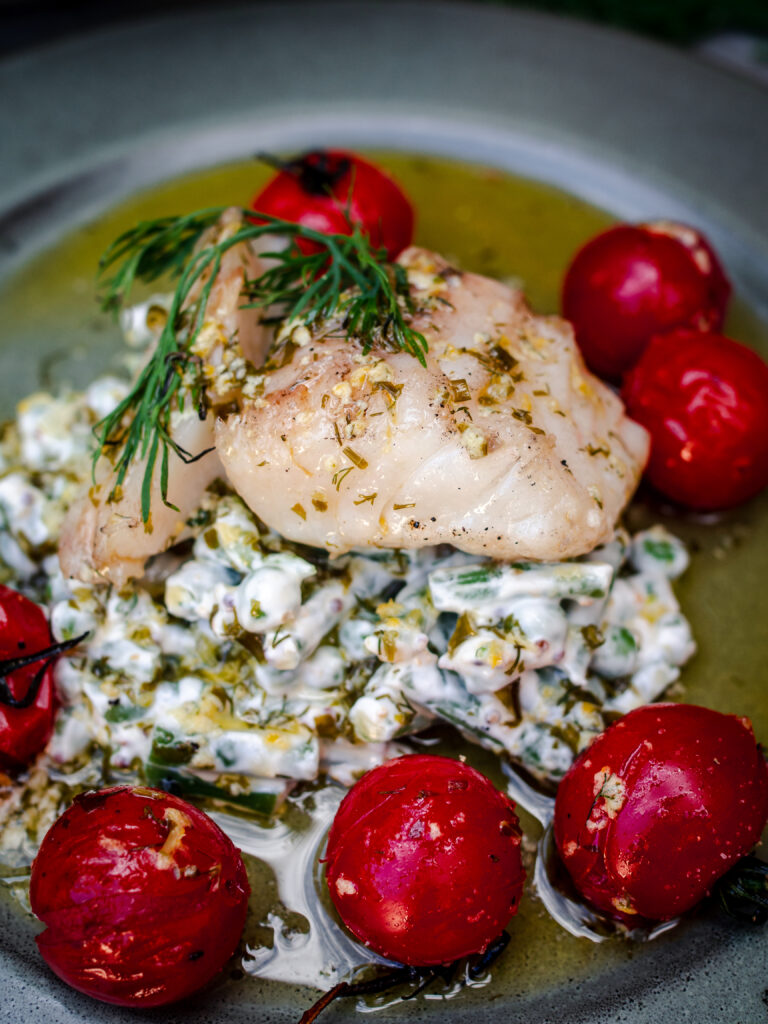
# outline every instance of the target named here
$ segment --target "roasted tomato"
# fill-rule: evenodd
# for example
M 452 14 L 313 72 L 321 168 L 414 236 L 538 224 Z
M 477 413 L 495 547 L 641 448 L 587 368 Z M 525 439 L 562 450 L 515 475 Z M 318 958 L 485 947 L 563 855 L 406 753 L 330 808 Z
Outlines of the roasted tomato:
M 693 509 L 708 510 L 728 508 L 751 498 L 768 484 L 768 367 L 752 350 L 723 336 L 683 330 L 654 338 L 636 366 L 627 376 L 622 393 L 629 415 L 646 427 L 651 435 L 651 452 L 646 474 L 651 483 L 666 496 Z
M 250 889 L 239 851 L 207 815 L 178 798 L 152 789 L 119 787 L 81 795 L 55 823 L 46 836 L 32 867 L 30 896 L 33 912 L 49 927 L 36 939 L 41 953 L 55 973 L 73 987 L 104 1002 L 149 1008 L 175 1001 L 194 992 L 216 975 L 234 952 L 242 932 Z
M 40 608 L 21 594 L 0 584 L 0 703 L 0 766 L 15 770 L 27 763 L 44 747 L 52 731 L 55 712 L 55 703 L 52 664 L 55 659 L 48 622 Z M 40 652 L 50 652 L 47 658 L 29 658 Z
M 344 923 L 361 941 L 384 956 L 411 965 L 443 964 L 485 949 L 496 938 L 518 908 L 525 875 L 520 856 L 521 835 L 513 803 L 477 771 L 459 761 L 431 755 L 413 755 L 396 759 L 370 771 L 351 789 L 340 806 L 328 837 L 326 875 L 331 897 Z
M 351 234 L 350 221 L 360 225 L 374 247 L 386 249 L 387 256 L 391 261 L 412 242 L 414 217 L 412 206 L 399 186 L 382 170 L 360 157 L 348 152 L 336 150 L 316 150 L 279 164 L 281 170 L 253 200 L 252 209 L 325 233 Z M 303 252 L 315 251 L 312 241 L 296 239 Z
M 558 850 L 578 890 L 590 903 L 632 926 L 642 919 L 665 920 L 684 912 L 708 894 L 716 880 L 756 844 L 768 817 L 768 770 L 748 720 L 692 705 L 661 704 L 635 709 L 607 729 L 578 757 L 560 784 L 556 798 L 554 828 Z
M 617 378 L 634 365 L 653 335 L 680 327 L 704 331 L 721 329 L 731 286 L 709 242 L 693 228 L 669 220 L 637 225 L 619 225 L 594 237 L 577 253 L 565 276 L 562 295 L 562 314 L 573 323 L 578 343 L 589 367 L 602 377 Z

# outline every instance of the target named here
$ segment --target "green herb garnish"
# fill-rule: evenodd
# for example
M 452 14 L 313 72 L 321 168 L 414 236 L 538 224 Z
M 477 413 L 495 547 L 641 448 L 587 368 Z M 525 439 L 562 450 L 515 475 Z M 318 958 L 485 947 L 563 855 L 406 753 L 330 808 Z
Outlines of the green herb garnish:
M 664 540 L 654 540 L 649 538 L 644 540 L 643 545 L 644 550 L 652 557 L 657 560 L 667 563 L 672 563 L 675 559 L 675 549 L 671 542 Z
M 326 234 L 263 214 L 255 224 L 252 211 L 243 210 L 244 224 L 235 233 L 208 245 L 198 246 L 204 232 L 215 225 L 226 209 L 218 206 L 184 216 L 145 221 L 118 237 L 100 260 L 100 275 L 105 286 L 103 308 L 118 311 L 127 301 L 136 281 L 151 282 L 169 273 L 179 277 L 168 314 L 155 349 L 124 400 L 94 428 L 98 444 L 93 463 L 94 471 L 99 456 L 109 452 L 116 475 L 109 499 L 116 500 L 131 464 L 137 459 L 146 459 L 141 496 L 142 520 L 150 524 L 151 484 L 159 463 L 161 499 L 169 507 L 176 508 L 168 500 L 169 451 L 188 464 L 204 456 L 209 450 L 191 454 L 170 437 L 170 419 L 174 403 L 181 409 L 188 401 L 203 420 L 209 410 L 201 362 L 191 351 L 203 324 L 207 303 L 224 254 L 235 245 L 270 234 L 290 239 L 286 249 L 268 254 L 274 264 L 257 278 L 246 283 L 244 307 L 280 309 L 280 319 L 299 320 L 310 327 L 341 313 L 347 334 L 359 341 L 365 354 L 375 345 L 410 352 L 425 366 L 426 339 L 408 325 L 407 316 L 414 311 L 405 267 L 387 262 L 383 250 L 375 250 L 356 225 L 350 235 Z M 306 254 L 298 248 L 297 238 L 313 242 L 318 251 Z M 199 294 L 191 300 L 194 288 L 203 279 Z

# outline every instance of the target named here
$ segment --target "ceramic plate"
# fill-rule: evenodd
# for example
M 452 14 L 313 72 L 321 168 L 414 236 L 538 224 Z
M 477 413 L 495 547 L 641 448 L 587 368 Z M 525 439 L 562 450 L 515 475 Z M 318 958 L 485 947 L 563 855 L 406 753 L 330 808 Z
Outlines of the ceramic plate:
M 484 5 L 332 2 L 321 4 L 261 4 L 147 22 L 85 37 L 17 56 L 0 65 L 0 273 L 3 277 L 137 189 L 191 170 L 247 157 L 256 150 L 287 151 L 323 144 L 429 154 L 479 162 L 558 186 L 625 219 L 668 216 L 694 222 L 708 233 L 725 260 L 740 297 L 768 321 L 768 205 L 764 188 L 768 146 L 768 92 L 683 54 L 601 28 Z M 665 1018 L 753 1024 L 766 1015 L 764 970 L 768 933 L 736 928 L 715 917 L 702 917 L 673 935 L 610 959 L 589 950 L 571 975 L 563 967 L 570 938 L 556 936 L 547 949 L 513 946 L 499 978 L 450 1002 L 419 1000 L 380 1011 L 376 1020 L 515 1022 L 646 1022 Z M 4 1014 L 20 1023 L 136 1020 L 135 1014 L 94 1003 L 67 989 L 49 974 L 35 953 L 32 925 L 0 899 L 3 956 L 0 968 Z M 765 502 L 757 503 L 740 518 L 743 556 L 723 571 L 718 601 L 707 596 L 711 616 L 734 616 L 733 692 L 729 710 L 764 716 L 743 676 L 760 663 L 758 622 L 766 618 Z M 295 1021 L 317 993 L 252 979 L 226 985 L 178 1007 L 142 1014 L 144 1019 L 192 1024 Z M 0 399 L 4 414 L 33 385 L 47 343 L 42 333 L 45 294 L 30 295 L 28 316 L 15 342 L 6 329 L 0 355 Z M 86 316 L 78 327 L 85 362 L 98 362 L 99 343 Z M 526 977 L 550 957 L 553 981 L 531 986 Z M 350 1007 L 335 1007 L 322 1020 L 349 1019 Z

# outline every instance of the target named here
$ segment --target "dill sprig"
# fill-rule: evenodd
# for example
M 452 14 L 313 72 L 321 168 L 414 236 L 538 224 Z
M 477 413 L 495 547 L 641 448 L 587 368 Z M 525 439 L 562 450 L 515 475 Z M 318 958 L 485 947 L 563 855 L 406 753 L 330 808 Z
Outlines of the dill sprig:
M 310 327 L 341 314 L 344 328 L 367 352 L 375 345 L 409 352 L 425 365 L 426 339 L 407 322 L 413 308 L 405 268 L 387 262 L 383 250 L 375 250 L 358 226 L 351 226 L 351 235 L 326 234 L 261 213 L 255 223 L 252 211 L 243 210 L 244 224 L 237 231 L 207 245 L 200 245 L 202 234 L 216 223 L 226 209 L 218 206 L 187 215 L 142 222 L 116 239 L 100 260 L 100 276 L 104 283 L 103 308 L 117 311 L 125 305 L 136 281 L 150 282 L 170 273 L 178 278 L 168 315 L 155 348 L 124 400 L 94 427 L 97 443 L 93 467 L 102 453 L 110 456 L 116 476 L 108 500 L 118 500 L 128 469 L 138 459 L 146 460 L 141 493 L 142 519 L 150 531 L 152 482 L 159 462 L 160 491 L 164 505 L 175 508 L 168 500 L 169 457 L 171 452 L 187 464 L 205 456 L 210 449 L 195 454 L 183 449 L 170 435 L 170 419 L 174 404 L 183 409 L 187 399 L 204 420 L 209 409 L 200 360 L 191 351 L 203 325 L 207 303 L 225 253 L 234 246 L 269 234 L 289 239 L 287 248 L 267 254 L 274 264 L 257 278 L 246 282 L 243 305 L 279 311 L 279 319 L 304 321 Z M 298 238 L 313 243 L 310 254 L 299 249 Z M 200 279 L 204 282 L 194 300 L 191 296 Z
M 169 273 L 180 275 L 202 233 L 217 222 L 223 208 L 217 207 L 197 211 L 187 216 L 161 218 L 142 222 L 122 234 L 112 242 L 99 261 L 99 275 L 102 279 L 108 267 L 117 266 L 114 276 L 101 283 L 106 287 L 101 306 L 106 310 L 118 310 L 125 304 L 137 278 L 144 282 L 149 283 Z

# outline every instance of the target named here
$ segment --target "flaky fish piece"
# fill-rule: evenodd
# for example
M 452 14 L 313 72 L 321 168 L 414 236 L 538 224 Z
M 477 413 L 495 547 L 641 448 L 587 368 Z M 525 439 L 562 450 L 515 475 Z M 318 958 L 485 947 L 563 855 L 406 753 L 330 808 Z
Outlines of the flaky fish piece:
M 171 436 L 176 444 L 192 456 L 208 452 L 191 463 L 169 454 L 167 504 L 163 503 L 158 472 L 154 474 L 151 490 L 151 518 L 146 524 L 141 517 L 141 492 L 147 459 L 139 459 L 130 466 L 118 494 L 112 494 L 115 480 L 114 467 L 106 454 L 97 461 L 94 484 L 71 506 L 64 523 L 58 552 L 64 575 L 90 582 L 107 582 L 121 586 L 128 578 L 141 576 L 147 559 L 171 546 L 184 532 L 186 520 L 199 508 L 207 486 L 224 472 L 215 451 L 213 411 L 202 421 L 188 400 L 184 409 L 175 408 L 171 418 Z M 239 391 L 239 381 L 247 361 L 260 366 L 273 335 L 262 324 L 259 310 L 243 307 L 245 282 L 260 275 L 263 266 L 257 252 L 247 243 L 239 243 L 226 252 L 206 305 L 204 323 L 193 352 L 205 368 L 208 398 L 215 404 L 227 401 Z M 242 212 L 232 208 L 201 238 L 201 246 L 229 237 L 242 226 Z M 206 279 L 202 276 L 189 300 L 196 300 Z
M 412 548 L 449 542 L 464 552 L 501 559 L 559 560 L 585 554 L 610 538 L 619 515 L 635 489 L 649 452 L 646 431 L 626 417 L 621 400 L 585 368 L 569 324 L 559 318 L 533 315 L 520 291 L 483 276 L 457 271 L 434 253 L 411 247 L 399 259 L 407 271 L 416 311 L 411 324 L 429 343 L 425 367 L 407 353 L 377 347 L 364 355 L 359 342 L 345 336 L 342 316 L 310 331 L 300 324 L 266 364 L 261 394 L 215 424 L 217 453 L 232 486 L 262 520 L 287 538 L 340 554 L 354 548 Z

